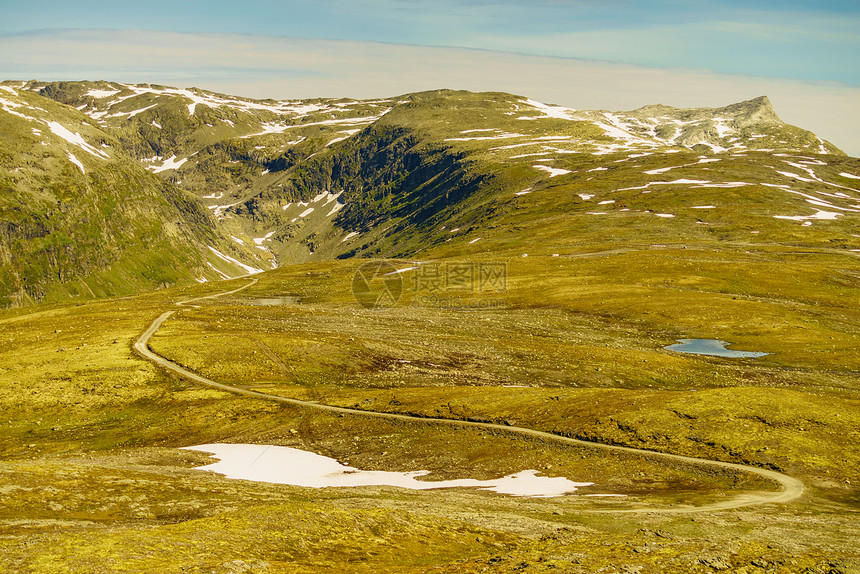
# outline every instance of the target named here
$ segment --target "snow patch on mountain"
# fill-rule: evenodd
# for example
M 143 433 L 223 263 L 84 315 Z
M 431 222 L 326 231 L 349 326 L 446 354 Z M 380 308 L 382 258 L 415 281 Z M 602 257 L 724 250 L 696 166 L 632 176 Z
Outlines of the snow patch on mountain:
M 232 278 L 232 277 L 223 272 L 214 266 L 211 262 L 207 262 L 207 265 L 221 277 L 222 279 L 227 280 Z
M 270 241 L 272 236 L 276 233 L 276 230 L 273 230 L 262 237 L 253 239 L 254 243 L 258 246 L 262 246 L 262 244 L 266 241 Z
M 571 173 L 573 173 L 569 170 L 558 168 L 553 168 L 548 166 L 540 165 L 533 165 L 532 167 L 549 173 L 551 178 Z
M 330 217 L 335 214 L 339 211 L 344 207 L 345 207 L 345 204 L 337 202 L 336 202 L 329 212 L 327 213 L 326 217 Z
M 343 141 L 347 139 L 360 132 L 360 129 L 352 129 L 338 132 L 343 135 L 333 139 L 326 144 L 326 148 L 338 142 Z
M 452 138 L 448 138 L 443 141 L 453 141 L 457 142 L 476 141 L 481 141 L 503 139 L 509 139 L 523 137 L 528 137 L 524 134 L 514 133 L 502 133 L 497 135 L 491 136 L 478 136 L 472 137 Z
M 179 169 L 182 165 L 188 161 L 188 157 L 177 161 L 175 154 L 168 159 L 164 160 L 161 166 L 146 166 L 146 169 L 151 171 L 154 173 L 158 173 L 169 170 L 174 170 Z
M 92 89 L 83 95 L 87 96 L 91 96 L 97 99 L 101 99 L 113 96 L 120 93 L 120 90 L 108 90 L 96 89 Z
M 520 100 L 520 103 L 529 106 L 544 115 L 538 116 L 523 116 L 516 118 L 520 120 L 532 120 L 544 118 L 551 118 L 567 120 L 577 119 L 575 115 L 576 110 L 561 106 L 545 104 L 531 99 Z
M 86 142 L 78 132 L 73 133 L 57 122 L 52 121 L 47 123 L 51 132 L 70 143 L 79 147 L 92 155 L 101 159 L 110 159 L 110 156 Z
M 844 214 L 833 212 L 829 212 L 821 210 L 817 210 L 814 214 L 807 216 L 790 216 L 776 215 L 772 217 L 779 219 L 800 221 L 813 220 L 835 220 Z
M 211 246 L 207 246 L 216 256 L 225 261 L 231 263 L 240 267 L 245 270 L 249 274 L 255 274 L 263 272 L 263 270 L 246 265 L 235 259 L 229 256 L 222 253 Z
M 80 169 L 82 173 L 86 173 L 84 167 L 80 161 L 69 151 L 68 154 L 68 159 Z

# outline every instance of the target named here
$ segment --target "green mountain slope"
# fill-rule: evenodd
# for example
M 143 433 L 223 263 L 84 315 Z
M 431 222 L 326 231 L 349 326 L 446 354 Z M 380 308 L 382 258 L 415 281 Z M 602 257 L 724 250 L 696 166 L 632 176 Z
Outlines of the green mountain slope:
M 508 94 L 435 91 L 373 101 L 337 100 L 287 101 L 253 100 L 198 90 L 104 82 L 28 83 L 15 93 L 29 91 L 54 105 L 51 113 L 70 114 L 96 132 L 92 137 L 127 158 L 165 182 L 161 195 L 179 196 L 173 185 L 192 194 L 214 215 L 203 227 L 229 241 L 218 246 L 253 268 L 342 257 L 430 257 L 550 255 L 666 244 L 792 245 L 843 250 L 858 249 L 859 163 L 808 131 L 782 123 L 765 96 L 718 109 L 677 109 L 655 104 L 629 112 L 577 111 Z M 181 264 L 199 279 L 235 276 L 243 269 L 207 250 L 198 229 L 195 251 L 215 260 L 199 265 Z M 69 176 L 84 177 L 63 161 Z M 225 265 L 233 269 L 213 269 L 208 263 Z
M 0 281 L 0 306 L 18 306 L 35 302 L 128 293 L 187 281 L 221 278 L 209 266 L 210 260 L 232 276 L 247 272 L 243 268 L 220 258 L 209 247 L 222 251 L 232 250 L 235 256 L 249 260 L 254 255 L 235 245 L 218 230 L 214 219 L 193 196 L 151 174 L 126 155 L 118 139 L 79 111 L 6 84 L 0 92 Z
M 860 197 L 855 180 L 860 164 L 809 132 L 781 123 L 764 97 L 718 110 L 674 110 L 663 107 L 644 108 L 627 114 L 571 111 L 508 95 L 438 92 L 413 95 L 400 101 L 389 113 L 347 140 L 317 152 L 306 161 L 245 186 L 238 204 L 225 208 L 222 215 L 242 221 L 249 232 L 265 236 L 284 262 L 347 256 L 453 256 L 514 251 L 550 254 L 596 245 L 609 249 L 656 243 L 786 243 L 796 245 L 856 248 Z M 335 195 L 344 208 L 309 211 L 313 201 Z

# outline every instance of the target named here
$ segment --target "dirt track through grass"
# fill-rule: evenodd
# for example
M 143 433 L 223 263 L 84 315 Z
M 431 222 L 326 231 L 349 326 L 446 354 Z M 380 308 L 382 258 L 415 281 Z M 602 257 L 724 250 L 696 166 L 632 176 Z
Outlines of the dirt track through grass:
M 655 507 L 642 506 L 633 509 L 615 510 L 594 510 L 598 512 L 627 513 L 649 512 L 666 513 L 693 513 L 712 512 L 771 503 L 787 503 L 800 497 L 804 491 L 804 485 L 800 480 L 776 471 L 744 465 L 613 445 L 602 444 L 553 434 L 528 428 L 484 422 L 418 416 L 354 409 L 283 397 L 235 387 L 216 382 L 201 376 L 167 359 L 151 350 L 148 345 L 150 339 L 176 311 L 170 310 L 157 317 L 134 343 L 134 350 L 145 358 L 193 382 L 233 393 L 285 403 L 305 408 L 316 409 L 346 416 L 356 416 L 413 423 L 445 425 L 478 428 L 509 435 L 515 435 L 583 447 L 621 452 L 665 461 L 752 473 L 780 484 L 780 490 L 746 492 L 727 500 L 699 506 Z M 239 292 L 256 284 L 258 280 L 254 277 L 248 284 L 233 290 L 178 302 L 177 306 L 187 306 L 196 301 L 215 298 Z

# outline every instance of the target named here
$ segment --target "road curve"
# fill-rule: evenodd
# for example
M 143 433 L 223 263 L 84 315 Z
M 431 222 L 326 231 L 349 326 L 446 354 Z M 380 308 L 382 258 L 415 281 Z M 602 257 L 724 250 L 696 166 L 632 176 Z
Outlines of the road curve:
M 776 471 L 745 465 L 598 443 L 571 438 L 527 428 L 490 423 L 361 410 L 334 406 L 273 395 L 235 387 L 213 381 L 189 370 L 152 351 L 147 344 L 165 321 L 177 311 L 172 310 L 165 312 L 153 321 L 134 343 L 133 348 L 143 357 L 193 382 L 229 392 L 342 415 L 430 424 L 438 424 L 487 430 L 583 447 L 638 455 L 654 459 L 751 473 L 778 483 L 782 489 L 775 491 L 753 491 L 741 493 L 731 499 L 700 506 L 640 507 L 634 509 L 595 511 L 599 512 L 628 513 L 655 512 L 660 513 L 687 513 L 710 512 L 771 503 L 786 503 L 800 497 L 804 491 L 804 485 L 800 480 Z M 179 302 L 177 305 L 182 306 L 204 299 L 212 299 L 241 291 L 258 283 L 255 277 L 251 282 L 237 289 Z

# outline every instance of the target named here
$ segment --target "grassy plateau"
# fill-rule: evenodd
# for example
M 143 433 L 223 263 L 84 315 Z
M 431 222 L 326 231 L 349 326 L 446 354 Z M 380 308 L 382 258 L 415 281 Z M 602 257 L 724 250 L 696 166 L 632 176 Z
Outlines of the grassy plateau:
M 602 442 L 778 469 L 804 481 L 808 490 L 795 502 L 710 513 L 672 513 L 673 506 L 700 505 L 751 489 L 776 488 L 750 474 L 713 470 L 424 422 L 374 421 L 229 394 L 182 381 L 134 354 L 130 346 L 152 319 L 177 301 L 239 287 L 245 279 L 121 299 L 7 312 L 2 320 L 2 398 L 2 568 L 28 572 L 338 572 L 675 571 L 852 571 L 857 529 L 858 405 L 857 318 L 857 286 L 832 287 L 821 281 L 846 263 L 834 255 L 772 250 L 749 253 L 665 249 L 587 257 L 511 258 L 507 263 L 507 291 L 493 293 L 505 306 L 473 312 L 463 305 L 440 308 L 422 303 L 406 271 L 401 302 L 387 309 L 363 309 L 354 300 L 350 284 L 360 261 L 300 265 L 267 272 L 250 289 L 181 308 L 150 341 L 153 350 L 213 380 L 243 388 L 335 405 L 432 417 L 496 421 Z M 324 454 L 363 469 L 432 471 L 431 478 L 493 478 L 528 468 L 595 484 L 579 492 L 625 494 L 625 498 L 566 497 L 528 500 L 474 490 L 407 491 L 385 487 L 322 490 L 230 480 L 196 470 L 209 456 L 176 448 L 210 442 L 245 442 L 293 446 Z M 677 354 L 661 348 L 677 338 L 729 339 L 739 349 L 772 353 L 760 359 L 728 359 Z M 282 298 L 287 305 L 255 305 L 266 298 Z M 693 267 L 696 281 L 681 282 Z M 456 294 L 462 304 L 476 294 Z
M 507 94 L 437 91 L 380 100 L 253 101 L 199 90 L 99 82 L 0 84 L 0 193 L 0 306 L 0 335 L 0 573 L 498 573 L 860 573 L 860 190 L 860 163 L 803 129 L 781 123 L 765 97 L 715 110 L 652 106 L 629 112 L 576 112 Z M 238 480 L 202 470 L 214 457 L 184 447 L 211 443 L 248 443 L 302 448 L 363 470 L 430 471 L 422 480 L 495 479 L 525 470 L 592 484 L 553 498 L 523 498 L 472 488 L 409 490 L 392 487 L 314 488 Z M 193 373 L 252 396 L 200 384 L 135 352 L 137 339 L 166 311 L 174 311 L 149 340 L 149 350 Z M 719 339 L 735 350 L 767 353 L 757 359 L 681 354 L 665 348 L 681 339 Z M 802 493 L 789 501 L 761 503 L 762 493 L 779 494 L 781 485 L 749 467 L 779 472 L 804 483 Z M 622 448 L 610 449 L 520 432 L 520 428 Z M 745 466 L 722 466 L 663 456 L 659 452 Z

